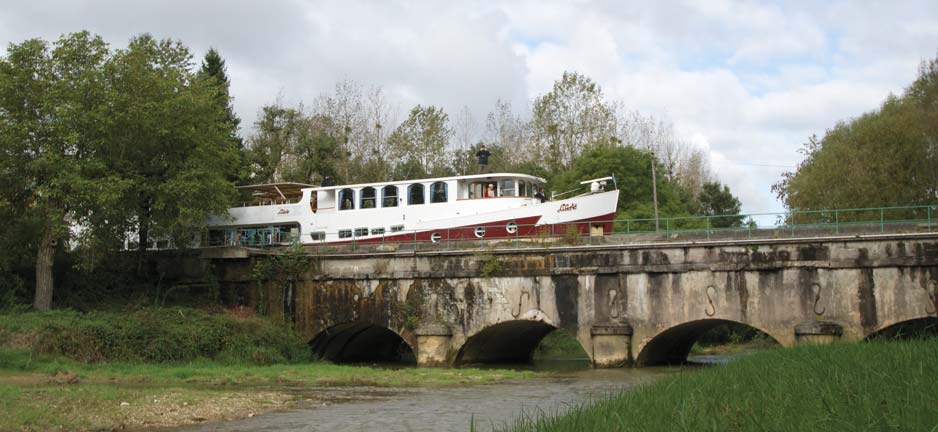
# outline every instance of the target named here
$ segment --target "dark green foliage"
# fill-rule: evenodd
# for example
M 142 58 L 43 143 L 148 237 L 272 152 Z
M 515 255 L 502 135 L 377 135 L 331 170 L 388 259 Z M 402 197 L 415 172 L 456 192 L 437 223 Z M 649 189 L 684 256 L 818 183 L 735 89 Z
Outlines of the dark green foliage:
M 231 125 L 227 123 L 225 107 L 218 103 L 218 84 L 210 80 L 199 80 L 191 70 L 191 54 L 181 43 L 169 40 L 157 40 L 145 34 L 132 39 L 127 49 L 117 51 L 108 73 L 116 94 L 111 115 L 115 126 L 110 135 L 110 167 L 123 178 L 131 179 L 131 186 L 122 199 L 124 216 L 140 234 L 141 244 L 150 237 L 179 239 L 178 245 L 185 245 L 188 238 L 203 227 L 209 215 L 224 212 L 233 197 L 233 188 L 228 179 L 237 175 L 239 152 L 231 143 Z
M 648 152 L 629 147 L 605 147 L 589 151 L 576 158 L 572 168 L 551 178 L 551 188 L 558 193 L 579 188 L 580 193 L 588 191 L 588 186 L 580 185 L 580 181 L 614 175 L 620 191 L 617 214 L 617 219 L 654 218 L 651 173 L 651 162 L 659 163 L 658 171 L 662 172 L 664 167 Z M 657 187 L 660 217 L 672 217 L 688 215 L 689 200 L 661 176 L 657 177 Z
M 203 60 L 201 68 L 198 74 L 199 78 L 208 81 L 209 85 L 213 88 L 215 104 L 224 111 L 223 121 L 228 135 L 227 143 L 231 152 L 237 156 L 234 162 L 235 166 L 226 173 L 230 182 L 239 182 L 247 178 L 248 173 L 247 168 L 243 141 L 238 134 L 240 120 L 235 113 L 232 103 L 233 99 L 230 94 L 230 82 L 224 60 L 214 48 L 210 48 Z
M 938 374 L 938 345 L 932 339 L 915 341 L 808 346 L 767 351 L 736 359 L 728 364 L 676 375 L 591 405 L 578 407 L 559 417 L 524 417 L 508 430 L 522 431 L 758 431 L 931 431 L 938 427 L 938 394 L 935 390 L 935 378 Z
M 120 247 L 127 233 L 136 230 L 145 249 L 148 238 L 177 239 L 176 246 L 186 247 L 204 225 L 208 215 L 226 210 L 232 196 L 231 180 L 239 176 L 240 147 L 235 143 L 237 123 L 230 109 L 223 61 L 214 57 L 207 59 L 202 79 L 192 70 L 190 51 L 179 42 L 155 39 L 145 34 L 133 38 L 126 49 L 112 50 L 100 37 L 83 32 L 65 35 L 51 44 L 36 39 L 9 46 L 0 66 L 0 213 L 11 210 L 11 226 L 38 226 L 38 233 L 30 229 L 32 237 L 13 249 L 14 253 L 35 252 L 35 308 L 46 309 L 52 305 L 53 275 L 67 270 L 55 267 L 65 250 L 82 258 L 74 264 L 87 271 L 108 260 L 111 252 Z M 0 259 L 0 267 L 11 267 L 9 259 Z M 0 283 L 18 285 L 17 281 Z
M 716 216 L 720 216 L 711 218 L 710 226 L 714 228 L 742 227 L 743 216 L 733 216 L 739 215 L 741 207 L 741 203 L 730 191 L 728 186 L 715 182 L 707 182 L 702 187 L 702 189 L 697 198 L 698 208 L 697 215 Z
M 0 315 L 0 339 L 33 341 L 27 346 L 12 347 L 33 350 L 40 353 L 62 355 L 81 362 L 125 361 L 138 362 L 165 362 L 188 361 L 202 358 L 234 363 L 265 364 L 306 361 L 310 359 L 308 347 L 290 328 L 263 318 L 242 318 L 221 314 L 212 314 L 192 308 L 152 308 L 128 312 L 92 312 L 84 313 L 65 310 L 52 312 Z

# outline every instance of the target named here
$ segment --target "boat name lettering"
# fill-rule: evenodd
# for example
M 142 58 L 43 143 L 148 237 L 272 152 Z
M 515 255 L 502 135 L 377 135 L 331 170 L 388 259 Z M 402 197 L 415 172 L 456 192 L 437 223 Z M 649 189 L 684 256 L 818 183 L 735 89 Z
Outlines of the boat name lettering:
M 282 208 L 276 213 L 279 215 L 285 215 L 290 213 L 289 209 L 283 208 Z
M 577 204 L 573 203 L 574 204 L 562 204 L 557 211 L 558 213 L 560 212 L 569 211 L 573 211 L 577 209 Z

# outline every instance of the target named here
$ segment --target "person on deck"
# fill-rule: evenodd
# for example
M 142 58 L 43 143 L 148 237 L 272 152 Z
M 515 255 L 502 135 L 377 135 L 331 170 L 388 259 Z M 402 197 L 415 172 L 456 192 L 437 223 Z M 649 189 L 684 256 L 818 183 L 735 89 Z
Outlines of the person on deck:
M 547 199 L 544 193 L 544 192 L 543 188 L 541 188 L 534 194 L 534 198 L 539 199 L 540 203 L 544 203 Z
M 487 149 L 487 147 L 483 144 L 480 149 L 476 154 L 478 158 L 479 169 L 479 173 L 487 173 L 488 171 L 487 164 L 488 166 L 488 159 L 491 153 Z
M 485 197 L 487 198 L 491 198 L 496 197 L 496 192 L 494 183 L 489 183 L 485 192 Z
M 323 179 L 321 186 L 326 187 L 330 186 L 334 186 L 334 180 L 332 176 L 331 176 L 326 175 Z

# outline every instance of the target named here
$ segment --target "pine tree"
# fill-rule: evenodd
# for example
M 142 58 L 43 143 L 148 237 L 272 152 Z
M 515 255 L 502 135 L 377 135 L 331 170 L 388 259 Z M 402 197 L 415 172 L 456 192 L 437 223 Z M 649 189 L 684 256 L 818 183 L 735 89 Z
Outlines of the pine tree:
M 240 156 L 236 166 L 231 167 L 226 176 L 229 181 L 238 182 L 246 177 L 247 171 L 244 155 L 244 145 L 243 140 L 238 133 L 240 121 L 234 111 L 230 94 L 230 81 L 228 77 L 225 61 L 214 48 L 210 48 L 203 60 L 198 75 L 200 79 L 209 80 L 216 90 L 215 96 L 216 104 L 222 108 L 225 116 L 224 121 L 229 138 L 229 145 L 235 148 Z

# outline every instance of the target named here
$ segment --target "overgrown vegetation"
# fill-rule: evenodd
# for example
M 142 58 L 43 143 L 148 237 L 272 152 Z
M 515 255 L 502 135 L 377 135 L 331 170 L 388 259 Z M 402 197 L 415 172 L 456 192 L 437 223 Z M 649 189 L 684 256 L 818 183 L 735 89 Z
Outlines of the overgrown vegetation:
M 503 268 L 497 255 L 489 253 L 486 254 L 478 255 L 476 257 L 479 263 L 478 271 L 481 277 L 486 278 L 491 276 L 498 272 Z
M 935 390 L 935 378 L 938 374 L 938 344 L 933 340 L 921 340 L 811 346 L 767 351 L 740 358 L 729 363 L 683 373 L 593 404 L 576 407 L 563 416 L 545 416 L 529 413 L 503 429 L 513 431 L 748 431 L 768 430 L 774 431 L 842 430 L 931 431 L 938 428 L 938 394 Z
M 577 340 L 574 334 L 564 329 L 558 329 L 553 331 L 544 337 L 535 349 L 534 359 L 575 359 L 588 358 L 587 354 Z
M 28 351 L 39 354 L 53 354 L 88 363 L 109 362 L 176 362 L 202 359 L 218 361 L 225 364 L 249 364 L 260 365 L 309 361 L 311 357 L 308 345 L 291 329 L 267 319 L 256 317 L 239 317 L 222 313 L 214 314 L 192 308 L 148 308 L 134 311 L 112 312 L 78 312 L 65 310 L 0 314 L 0 346 Z
M 293 289 L 295 283 L 303 273 L 307 271 L 309 266 L 309 259 L 302 245 L 294 243 L 281 254 L 259 257 L 254 260 L 251 272 L 251 277 L 255 282 L 258 295 L 257 313 L 266 316 L 268 304 L 266 282 L 277 281 L 283 289 Z

